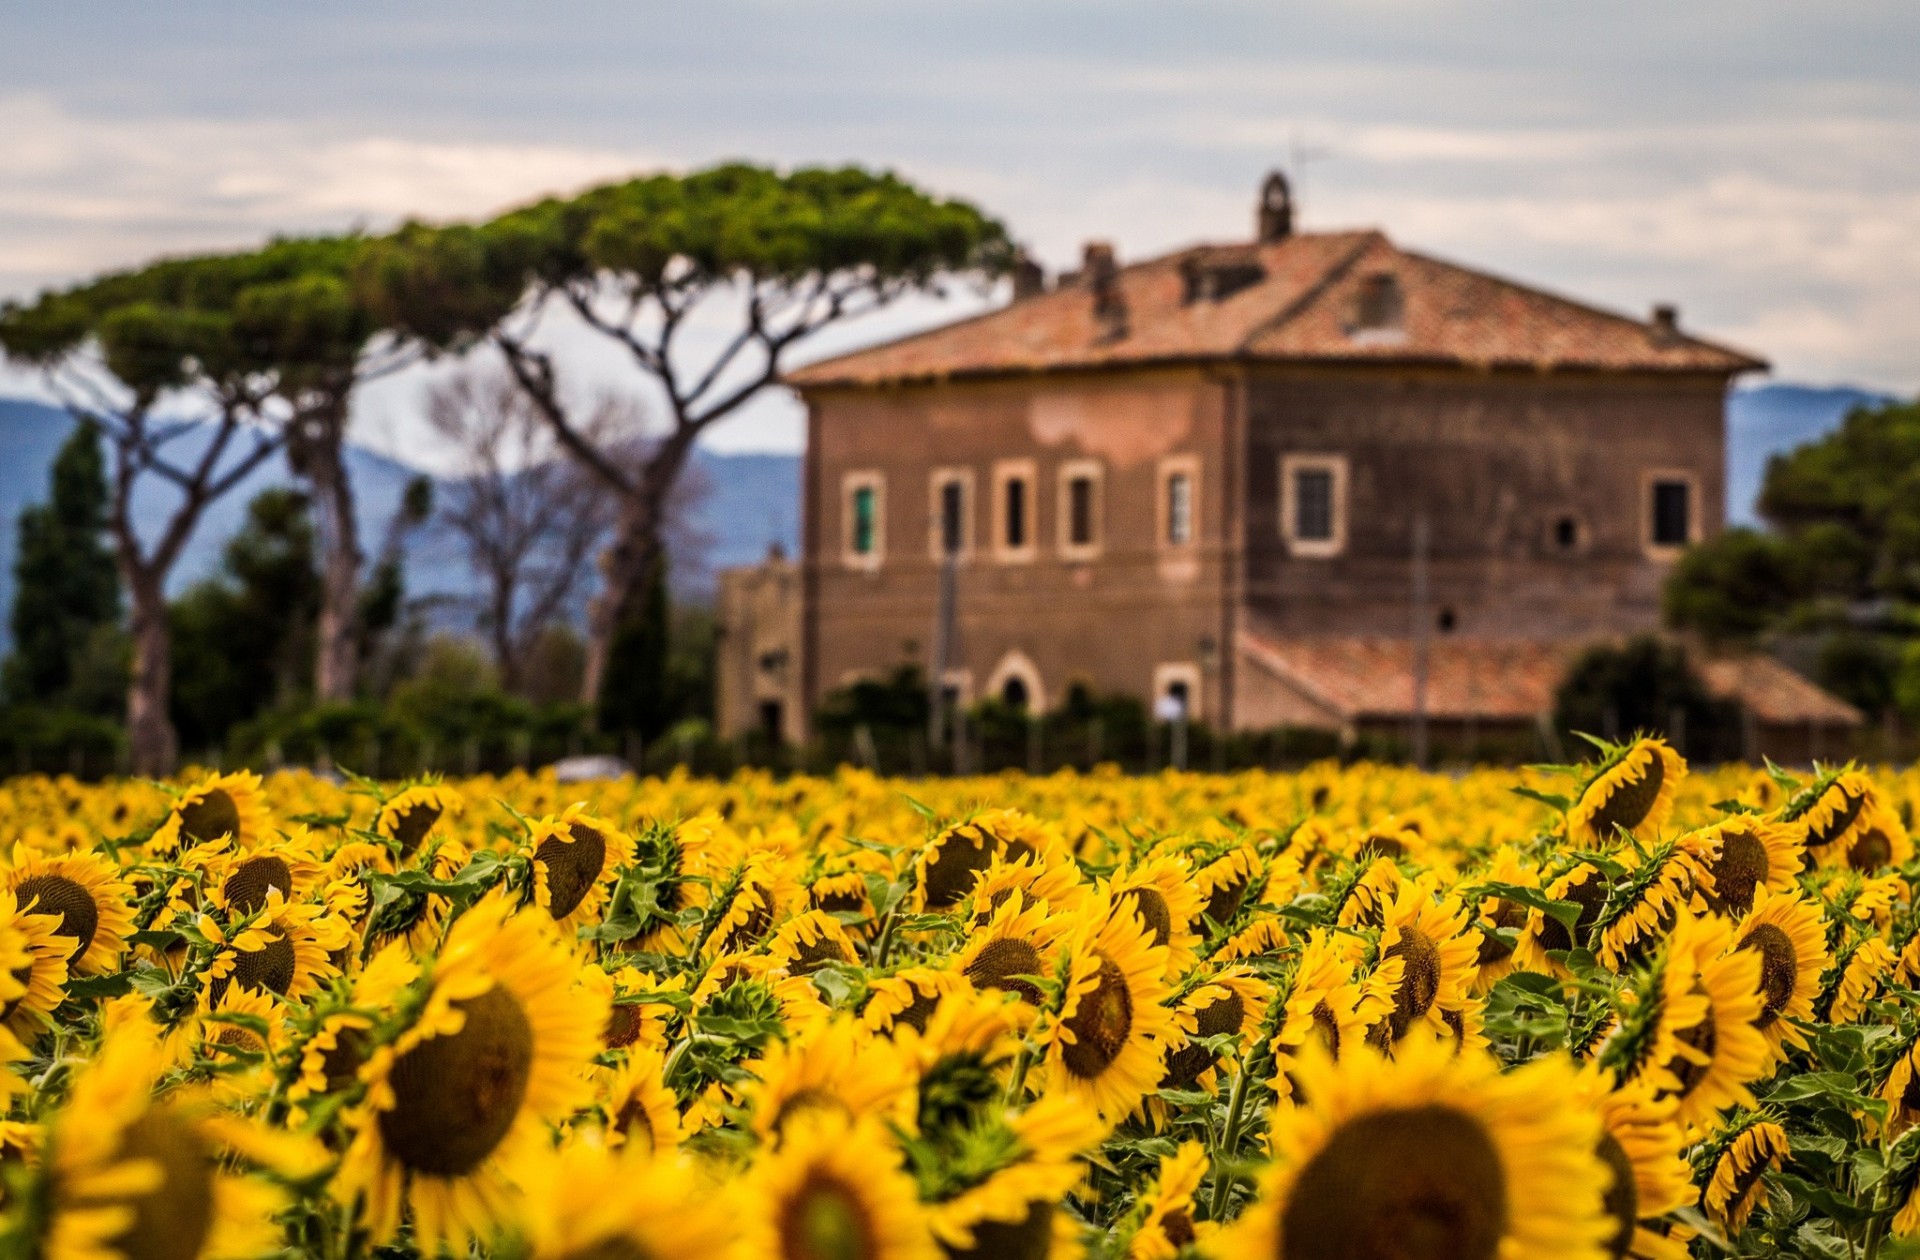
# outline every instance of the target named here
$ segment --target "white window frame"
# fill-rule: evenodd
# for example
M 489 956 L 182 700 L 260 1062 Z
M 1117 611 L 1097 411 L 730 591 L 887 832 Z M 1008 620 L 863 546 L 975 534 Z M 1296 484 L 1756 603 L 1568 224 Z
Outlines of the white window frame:
M 1279 526 L 1290 555 L 1302 558 L 1330 558 L 1343 554 L 1348 542 L 1349 460 L 1345 454 L 1330 452 L 1295 452 L 1282 455 L 1280 465 Z M 1326 471 L 1331 479 L 1331 536 L 1321 539 L 1302 538 L 1297 533 L 1296 477 L 1299 472 Z
M 1164 457 L 1159 463 L 1157 471 L 1156 502 L 1156 536 L 1161 550 L 1184 554 L 1195 550 L 1203 532 L 1201 459 L 1198 455 L 1188 454 Z M 1177 542 L 1172 539 L 1172 484 L 1175 476 L 1185 475 L 1188 480 L 1188 538 Z
M 946 559 L 942 544 L 942 492 L 946 485 L 958 484 L 961 489 L 961 529 L 960 546 L 954 557 L 958 563 L 966 563 L 974 553 L 976 509 L 975 473 L 971 467 L 947 466 L 934 469 L 929 480 L 929 509 L 928 554 L 938 564 Z
M 1672 561 L 1703 538 L 1703 516 L 1698 475 L 1691 470 L 1678 468 L 1656 468 L 1643 471 L 1641 478 L 1639 511 L 1641 539 L 1644 553 L 1650 558 L 1661 561 Z M 1680 544 L 1657 543 L 1654 538 L 1655 520 L 1655 486 L 1663 482 L 1683 482 L 1688 488 L 1687 540 Z
M 1049 712 L 1044 681 L 1037 666 L 1025 652 L 1016 648 L 1003 655 L 990 675 L 982 696 L 999 699 L 1005 683 L 1011 678 L 1019 678 L 1028 691 L 1027 713 L 1039 715 Z
M 1172 684 L 1177 682 L 1186 684 L 1188 695 L 1186 718 L 1189 722 L 1197 722 L 1203 719 L 1202 671 L 1197 663 L 1188 661 L 1158 663 L 1154 668 L 1149 713 L 1153 712 L 1160 698 L 1168 692 Z
M 841 535 L 843 564 L 852 570 L 873 571 L 880 568 L 884 560 L 886 533 L 886 495 L 884 474 L 875 469 L 859 469 L 843 473 L 841 489 Z M 869 552 L 861 553 L 855 549 L 856 512 L 855 501 L 858 491 L 867 488 L 873 490 L 874 510 L 873 546 Z
M 1104 465 L 1098 459 L 1076 459 L 1063 462 L 1058 474 L 1056 523 L 1058 552 L 1063 558 L 1072 561 L 1083 561 L 1097 558 L 1103 550 L 1105 531 L 1104 525 L 1105 505 Z M 1075 543 L 1072 539 L 1072 483 L 1082 478 L 1091 482 L 1090 537 L 1086 543 Z
M 1002 563 L 1029 563 L 1038 555 L 1039 513 L 1039 481 L 1036 461 L 1030 458 L 998 460 L 993 466 L 991 515 L 992 525 L 992 551 L 996 560 Z M 1024 543 L 1016 547 L 1007 544 L 1007 529 L 1006 486 L 1016 479 L 1024 481 L 1026 488 Z

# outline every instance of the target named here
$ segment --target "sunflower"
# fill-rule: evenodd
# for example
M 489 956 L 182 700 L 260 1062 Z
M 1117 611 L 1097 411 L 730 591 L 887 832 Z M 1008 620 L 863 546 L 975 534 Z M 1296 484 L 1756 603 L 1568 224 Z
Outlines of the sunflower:
M 682 973 L 662 983 L 652 974 L 625 965 L 609 976 L 598 968 L 588 965 L 582 973 L 587 981 L 599 984 L 610 1007 L 608 1022 L 602 1033 L 603 1044 L 607 1050 L 625 1050 L 638 1044 L 664 1048 L 668 1022 L 672 1015 L 673 995 L 685 992 L 687 977 Z
M 1792 889 L 1804 863 L 1797 842 L 1788 828 L 1755 815 L 1741 814 L 1683 836 L 1679 843 L 1696 858 L 1699 878 L 1696 909 L 1743 915 L 1751 908 L 1757 888 L 1765 887 L 1777 893 Z
M 263 839 L 251 848 L 240 850 L 230 840 L 210 841 L 199 846 L 184 858 L 183 866 L 204 871 L 209 902 L 236 917 L 253 914 L 265 907 L 274 891 L 285 901 L 302 902 L 318 885 L 326 872 L 315 839 L 304 825 L 276 840 Z
M 742 1231 L 737 1254 L 744 1260 L 778 1256 L 849 1260 L 940 1260 L 925 1214 L 917 1199 L 914 1179 L 901 1167 L 899 1149 L 878 1121 L 855 1121 L 830 1112 L 800 1116 L 785 1128 L 778 1150 L 765 1149 L 747 1175 L 738 1203 Z
M 480 1237 L 508 1206 L 514 1156 L 541 1139 L 545 1124 L 560 1120 L 588 1101 L 592 1088 L 584 1070 L 596 1052 L 608 1013 L 589 988 L 574 983 L 577 963 L 542 917 L 515 913 L 507 900 L 495 893 L 457 919 L 430 971 L 414 1017 L 393 1041 L 374 1050 L 359 1071 L 368 1091 L 354 1118 L 354 1135 L 336 1179 L 343 1196 L 362 1195 L 364 1220 L 377 1242 L 392 1240 L 410 1211 L 416 1245 L 425 1253 Z
M 1214 1223 L 1195 1221 L 1195 1197 L 1208 1166 L 1205 1149 L 1199 1142 L 1184 1142 L 1162 1161 L 1154 1184 L 1141 1196 L 1146 1213 L 1128 1243 L 1125 1260 L 1174 1260 L 1183 1250 L 1210 1237 L 1219 1228 Z
M 53 1023 L 52 1014 L 65 998 L 70 959 L 76 952 L 74 939 L 56 932 L 62 920 L 50 915 L 21 912 L 16 892 L 0 891 L 0 936 L 8 941 L 8 988 L 19 991 L 0 994 L 0 1019 L 14 1035 L 30 1041 Z
M 1680 917 L 1667 944 L 1665 964 L 1676 981 L 1687 984 L 1683 992 L 1674 984 L 1669 1007 L 1661 1016 L 1671 1032 L 1671 1051 L 1648 1078 L 1663 1094 L 1676 1098 L 1680 1123 L 1688 1126 L 1705 1122 L 1719 1109 L 1734 1104 L 1753 1105 L 1748 1085 L 1766 1075 L 1771 1054 L 1767 1039 L 1757 1026 L 1762 1010 L 1762 956 L 1755 950 L 1733 950 L 1733 928 L 1722 919 Z
M 316 1011 L 318 1022 L 295 1038 L 287 1059 L 298 1060 L 287 1088 L 288 1101 L 303 1109 L 309 1099 L 353 1090 L 359 1084 L 359 1070 L 374 1047 L 374 1029 L 380 1015 L 395 1004 L 401 993 L 419 978 L 420 967 L 402 943 L 395 942 L 374 955 L 353 981 L 350 997 L 346 1005 Z
M 871 978 L 868 987 L 868 999 L 861 1013 L 862 1021 L 871 1032 L 888 1036 L 901 1027 L 924 1032 L 940 1001 L 950 994 L 973 991 L 967 976 L 958 972 L 926 966 L 912 966 L 900 969 L 891 975 Z
M 984 1110 L 1000 1104 L 1019 1044 L 1019 1028 L 1025 1023 L 1020 1002 L 1003 993 L 980 993 L 964 990 L 941 999 L 923 1031 L 903 1025 L 893 1045 L 914 1076 L 915 1108 L 913 1128 L 923 1131 L 970 1125 Z
M 1832 1024 L 1860 1023 L 1867 1014 L 1869 1004 L 1879 999 L 1898 964 L 1898 959 L 1886 941 L 1877 936 L 1867 936 L 1840 959 L 1826 1020 Z
M 829 875 L 821 875 L 807 884 L 807 903 L 809 907 L 833 915 L 847 932 L 871 938 L 880 928 L 865 874 L 856 869 Z M 847 920 L 846 915 L 859 915 L 859 919 Z
M 932 1230 L 948 1260 L 1063 1260 L 1075 1253 L 1076 1230 L 1060 1203 L 1084 1177 L 1079 1154 L 1096 1146 L 1106 1134 L 1106 1126 L 1091 1109 L 1064 1095 L 1045 1095 L 990 1129 L 1002 1139 L 990 1146 L 1003 1157 L 989 1172 L 967 1176 L 961 1184 L 934 1186 L 928 1208 Z
M 1595 1114 L 1575 1101 L 1576 1071 L 1565 1059 L 1547 1056 L 1505 1073 L 1485 1054 L 1458 1055 L 1437 1044 L 1415 1041 L 1402 1046 L 1391 1061 L 1359 1048 L 1338 1063 L 1315 1049 L 1295 1061 L 1304 1099 L 1299 1106 L 1274 1110 L 1268 1143 L 1274 1162 L 1261 1178 L 1257 1200 L 1222 1239 L 1221 1254 L 1310 1260 L 1407 1256 L 1526 1260 L 1600 1260 L 1614 1226 L 1604 1207 L 1610 1172 L 1597 1153 L 1603 1132 Z
M 833 1111 L 854 1118 L 870 1116 L 899 1123 L 910 1117 L 912 1078 L 907 1064 L 890 1043 L 872 1037 L 852 1019 L 836 1018 L 818 1022 L 769 1047 L 761 1061 L 746 1068 L 755 1078 L 741 1093 L 752 1114 L 752 1131 L 764 1141 L 780 1141 L 796 1118 L 822 1111 Z
M 1714 1143 L 1711 1175 L 1701 1200 L 1708 1216 L 1733 1236 L 1741 1232 L 1754 1211 L 1765 1206 L 1768 1196 L 1764 1175 L 1781 1167 L 1791 1147 L 1786 1133 L 1778 1124 L 1750 1115 L 1743 1122 L 1728 1126 Z
M 1056 831 L 1029 815 L 1014 810 L 994 809 L 980 812 L 937 833 L 915 859 L 915 908 L 931 912 L 956 908 L 973 890 L 976 882 L 998 855 L 1015 862 L 1029 857 L 1043 862 L 1057 854 L 1065 843 Z
M 156 1097 L 153 1089 L 166 1061 L 151 1023 L 139 1018 L 120 1023 L 106 1040 L 99 1055 L 81 1071 L 64 1106 L 51 1123 L 42 1175 L 49 1210 L 38 1252 L 49 1260 L 184 1260 L 262 1254 L 280 1241 L 273 1218 L 281 1199 L 265 1182 L 232 1172 L 223 1158 L 240 1129 L 220 1123 L 198 1100 L 178 1096 Z
M 1622 855 L 1627 871 L 1593 925 L 1598 931 L 1597 955 L 1602 965 L 1616 971 L 1664 935 L 1683 906 L 1689 905 L 1701 876 L 1698 862 L 1688 850 L 1673 842 L 1653 846 L 1650 852 Z
M 607 1143 L 612 1146 L 628 1146 L 655 1156 L 667 1154 L 677 1149 L 684 1138 L 677 1096 L 664 1083 L 665 1057 L 658 1048 L 640 1045 L 629 1052 L 626 1062 L 610 1075 L 601 1104 L 607 1118 Z
M 1045 1000 L 1036 978 L 1050 974 L 1059 940 L 1073 925 L 1068 916 L 1049 915 L 1044 905 L 1027 904 L 1023 895 L 1017 894 L 996 912 L 989 924 L 973 932 L 966 946 L 952 962 L 952 969 L 967 979 L 976 989 L 999 989 L 1017 994 L 1025 1002 L 1037 1008 Z
M 1877 811 L 1878 796 L 1871 781 L 1863 772 L 1850 768 L 1824 773 L 1793 798 L 1782 811 L 1782 821 L 1790 825 L 1804 848 L 1819 858 L 1831 853 L 1844 855 L 1864 835 Z
M 1217 973 L 1182 995 L 1173 1010 L 1173 1030 L 1164 1058 L 1164 1072 L 1158 1088 L 1184 1090 L 1212 1087 L 1218 1065 L 1224 1052 L 1211 1050 L 1195 1041 L 1226 1035 L 1241 1038 L 1264 1021 L 1269 1003 L 1269 987 L 1247 967 L 1232 967 Z
M 1278 914 L 1260 913 L 1249 917 L 1233 934 L 1220 941 L 1211 951 L 1208 961 L 1217 965 L 1227 965 L 1251 959 L 1277 957 L 1291 948 L 1291 938 L 1283 919 Z
M 1452 1034 L 1445 1017 L 1471 1005 L 1470 987 L 1477 972 L 1478 940 L 1468 932 L 1468 915 L 1453 898 L 1436 904 L 1424 887 L 1407 883 L 1389 908 L 1379 946 L 1382 961 L 1400 960 L 1404 969 L 1394 996 L 1395 1007 L 1386 1024 L 1392 1040 L 1398 1041 L 1421 1029 L 1441 1039 Z
M 1045 903 L 1052 913 L 1071 913 L 1085 901 L 1089 891 L 1082 881 L 1080 869 L 1063 849 L 1050 850 L 1056 860 L 1046 861 L 1043 855 L 1030 854 L 1012 860 L 997 854 L 978 878 L 959 909 L 966 920 L 975 927 L 984 926 L 998 909 L 1016 892 L 1024 894 L 1028 904 Z
M 452 905 L 451 900 L 443 894 L 429 892 L 408 894 L 377 915 L 368 930 L 368 946 L 381 946 L 392 940 L 402 940 L 416 957 L 425 958 L 436 949 Z M 438 841 L 425 852 L 423 861 L 416 855 L 415 868 L 440 881 L 451 880 L 467 866 L 473 856 L 463 844 L 451 839 Z M 397 907 L 403 913 L 392 915 Z
M 1591 862 L 1579 862 L 1547 883 L 1545 893 L 1550 900 L 1572 902 L 1579 906 L 1579 913 L 1571 929 L 1559 919 L 1537 909 L 1529 910 L 1525 927 L 1516 944 L 1512 960 L 1517 968 L 1554 975 L 1562 979 L 1572 978 L 1564 965 L 1550 955 L 1585 945 L 1606 904 L 1610 888 L 1604 873 Z
M 693 1166 L 651 1153 L 643 1146 L 616 1146 L 587 1133 L 528 1161 L 522 1172 L 526 1208 L 523 1219 L 529 1260 L 703 1260 L 727 1254 L 736 1234 L 726 1201 Z
M 90 852 L 77 852 L 51 857 L 40 856 L 21 843 L 15 845 L 4 887 L 13 892 L 25 913 L 57 918 L 56 933 L 72 939 L 72 955 L 68 960 L 69 969 L 76 975 L 97 975 L 116 971 L 125 948 L 125 939 L 134 929 L 132 889 L 106 855 Z
M 1330 891 L 1339 905 L 1335 921 L 1339 926 L 1354 928 L 1375 928 L 1384 924 L 1387 911 L 1406 882 L 1394 858 L 1376 857 L 1366 866 L 1355 869 L 1355 877 L 1337 892 Z
M 1286 985 L 1282 1011 L 1270 1046 L 1276 1061 L 1275 1093 L 1284 1100 L 1291 1095 L 1292 1083 L 1288 1071 L 1292 1060 L 1312 1044 L 1336 1062 L 1349 1048 L 1362 1042 L 1373 1028 L 1382 1025 L 1395 1010 L 1395 993 L 1404 977 L 1405 958 L 1390 959 L 1365 981 L 1356 981 L 1354 964 L 1344 945 L 1322 928 L 1313 930 Z
M 260 912 L 225 927 L 212 915 L 201 915 L 197 924 L 202 935 L 217 949 L 204 974 L 206 1006 L 217 1007 L 230 984 L 301 1000 L 339 972 L 328 956 L 348 934 L 346 925 L 326 914 L 322 907 L 310 904 L 290 905 L 273 889 Z
M 1583 786 L 1567 815 L 1568 836 L 1576 845 L 1604 849 L 1613 846 L 1618 832 L 1652 835 L 1663 826 L 1671 812 L 1679 781 L 1688 774 L 1685 761 L 1661 739 L 1643 737 L 1623 746 L 1610 746 L 1601 764 Z
M 1048 1088 L 1080 1100 L 1105 1119 L 1123 1118 L 1162 1077 L 1164 1043 L 1173 1030 L 1172 1013 L 1162 1004 L 1169 991 L 1165 981 L 1165 948 L 1151 945 L 1151 935 L 1137 916 L 1116 917 L 1093 905 L 1065 949 L 1063 986 L 1045 1039 Z
M 1890 866 L 1901 866 L 1912 860 L 1914 849 L 1910 836 L 1897 811 L 1877 800 L 1871 807 L 1863 825 L 1844 851 L 1844 863 L 1853 870 L 1868 873 L 1878 871 Z
M 777 930 L 769 944 L 769 952 L 776 964 L 794 975 L 808 975 L 832 963 L 852 965 L 858 960 L 853 943 L 837 919 L 825 911 L 809 910 L 790 919 Z
M 1195 888 L 1202 902 L 1201 911 L 1204 919 L 1223 927 L 1231 924 L 1250 895 L 1258 892 L 1263 872 L 1263 864 L 1257 849 L 1249 844 L 1231 850 L 1202 868 L 1194 877 Z
M 1117 913 L 1134 913 L 1149 927 L 1153 944 L 1168 949 L 1168 974 L 1180 977 L 1193 965 L 1200 937 L 1196 929 L 1203 903 L 1185 858 L 1169 854 L 1148 858 L 1109 880 L 1105 890 Z
M 1608 1250 L 1612 1256 L 1651 1260 L 1684 1260 L 1686 1252 L 1653 1229 L 1649 1223 L 1695 1202 L 1690 1169 L 1682 1155 L 1685 1138 L 1675 1119 L 1672 1100 L 1659 1100 L 1643 1080 L 1614 1086 L 1608 1072 L 1590 1068 L 1581 1072 L 1579 1102 L 1599 1114 L 1603 1128 L 1597 1152 L 1614 1176 L 1605 1203 L 1614 1227 Z
M 1471 989 L 1477 995 L 1490 991 L 1495 984 L 1516 969 L 1515 953 L 1519 934 L 1528 922 L 1528 907 L 1490 893 L 1480 899 L 1478 928 L 1481 934 L 1476 959 L 1477 970 Z M 1533 888 L 1539 887 L 1538 871 L 1525 863 L 1513 848 L 1502 847 L 1484 872 L 1483 882 Z M 1510 941 L 1506 933 L 1514 934 Z
M 375 815 L 373 831 L 397 845 L 401 856 L 410 856 L 419 848 L 443 817 L 456 816 L 464 807 L 464 799 L 460 793 L 431 780 L 423 780 L 405 787 L 385 799 Z
M 769 851 L 757 850 L 746 855 L 722 881 L 706 911 L 701 928 L 700 945 L 703 950 L 720 956 L 748 949 L 766 936 L 778 922 L 790 901 L 789 882 L 782 872 L 780 856 Z
M 263 834 L 268 817 L 261 791 L 262 777 L 251 772 L 239 771 L 227 774 L 209 776 L 177 796 L 167 817 L 146 844 L 150 852 L 165 856 L 211 841 L 229 837 L 237 849 L 250 846 Z
M 1812 1020 L 1815 999 L 1820 991 L 1820 978 L 1831 960 L 1824 937 L 1824 921 L 1817 906 L 1798 895 L 1776 895 L 1763 890 L 1758 893 L 1753 909 L 1741 920 L 1736 935 L 1736 950 L 1757 952 L 1762 960 L 1758 986 L 1763 1002 L 1756 1024 L 1766 1035 L 1774 1053 L 1783 1057 L 1788 1048 L 1805 1048 L 1806 1034 L 1796 1026 L 1798 1021 Z
M 558 818 L 548 817 L 533 821 L 522 853 L 529 859 L 533 902 L 547 911 L 569 936 L 580 927 L 595 922 L 620 869 L 633 858 L 633 841 L 607 821 L 586 813 L 584 804 L 570 805 Z

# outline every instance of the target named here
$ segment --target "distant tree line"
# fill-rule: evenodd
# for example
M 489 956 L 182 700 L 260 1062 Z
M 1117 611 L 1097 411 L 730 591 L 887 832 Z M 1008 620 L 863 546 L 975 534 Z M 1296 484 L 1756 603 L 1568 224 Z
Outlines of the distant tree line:
M 121 718 L 133 770 L 165 774 L 179 761 L 183 694 L 200 695 L 192 709 L 213 726 L 233 715 L 222 695 L 275 696 L 297 691 L 321 706 L 354 706 L 374 689 L 366 673 L 376 639 L 391 629 L 396 558 L 387 547 L 370 562 L 345 456 L 347 423 L 358 388 L 428 358 L 490 354 L 519 400 L 486 399 L 495 420 L 456 414 L 480 399 L 442 401 L 437 427 L 461 431 L 474 464 L 451 514 L 476 543 L 538 508 L 530 499 L 592 487 L 590 520 L 537 524 L 545 548 L 574 527 L 595 568 L 575 701 L 601 732 L 643 725 L 667 703 L 660 672 L 627 664 L 667 658 L 667 526 L 692 447 L 702 434 L 779 380 L 793 350 L 822 329 L 956 277 L 997 275 L 1012 258 L 1004 228 L 977 208 L 859 168 L 776 171 L 737 163 L 685 175 L 654 175 L 541 201 L 480 224 L 407 224 L 391 234 L 282 239 L 242 252 L 163 260 L 0 308 L 0 351 L 38 369 L 81 426 L 68 471 L 94 459 L 107 489 L 50 501 L 21 573 L 69 550 L 92 566 L 30 583 L 41 613 L 14 617 L 17 664 L 8 664 L 8 699 L 85 717 L 78 693 L 113 675 L 66 630 L 115 626 L 125 661 Z M 301 483 L 299 494 L 256 503 L 220 578 L 169 606 L 166 583 L 209 507 L 280 451 Z M 540 609 L 580 590 L 579 567 L 556 595 L 551 553 L 484 568 L 494 600 L 484 620 L 497 672 L 514 676 L 552 622 Z M 605 399 L 582 396 L 535 330 L 557 318 L 571 319 L 620 349 L 652 408 L 610 413 Z M 243 667 L 191 656 L 191 638 L 252 601 L 299 627 Z M 570 470 L 511 484 L 516 502 L 488 501 L 513 446 Z M 141 533 L 132 506 L 136 490 L 154 482 L 171 492 L 159 530 Z M 686 336 L 696 319 L 725 333 L 713 347 Z

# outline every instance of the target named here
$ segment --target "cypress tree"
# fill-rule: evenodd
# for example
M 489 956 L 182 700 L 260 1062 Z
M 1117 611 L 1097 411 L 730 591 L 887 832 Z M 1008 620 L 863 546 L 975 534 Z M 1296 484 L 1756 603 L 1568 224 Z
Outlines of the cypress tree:
M 14 649 L 4 668 L 4 691 L 9 701 L 21 704 L 60 704 L 75 683 L 75 663 L 96 627 L 119 620 L 120 590 L 114 555 L 104 536 L 109 492 L 98 432 L 92 424 L 78 424 L 58 452 L 51 469 L 50 501 L 24 509 L 19 518 L 19 543 L 15 564 L 16 589 L 10 622 Z

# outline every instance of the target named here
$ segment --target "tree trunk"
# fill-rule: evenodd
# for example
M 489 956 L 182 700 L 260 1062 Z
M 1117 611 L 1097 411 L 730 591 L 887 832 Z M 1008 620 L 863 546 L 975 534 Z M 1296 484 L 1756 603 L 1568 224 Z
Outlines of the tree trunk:
M 169 713 L 170 685 L 170 639 L 164 586 L 156 575 L 132 574 L 126 580 L 130 601 L 133 656 L 127 703 L 127 729 L 133 774 L 157 778 L 173 773 L 178 759 L 177 735 Z
M 607 679 L 614 644 L 624 617 L 639 604 L 662 556 L 658 515 L 648 497 L 634 495 L 623 504 L 615 537 L 600 558 L 602 587 L 589 609 L 585 667 L 580 700 L 597 711 Z
M 316 632 L 315 699 L 323 703 L 352 700 L 356 687 L 360 645 L 360 575 L 364 560 L 359 540 L 356 507 L 343 459 L 345 397 L 298 422 L 289 454 L 294 467 L 312 486 L 322 552 L 322 592 Z

